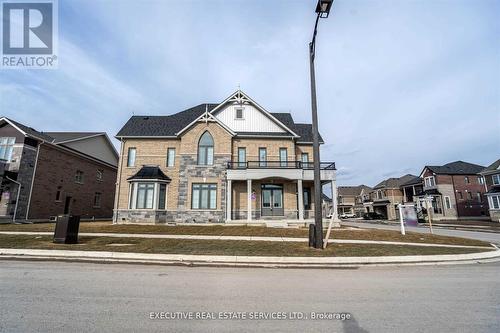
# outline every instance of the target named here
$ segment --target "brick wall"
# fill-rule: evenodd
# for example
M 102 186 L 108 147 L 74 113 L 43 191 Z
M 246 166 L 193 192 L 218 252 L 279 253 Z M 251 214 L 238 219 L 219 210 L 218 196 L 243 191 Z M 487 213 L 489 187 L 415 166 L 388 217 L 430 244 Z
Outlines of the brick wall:
M 64 213 L 65 197 L 72 197 L 71 214 L 80 215 L 84 218 L 94 217 L 99 218 L 110 218 L 112 214 L 115 190 L 116 174 L 116 169 L 52 146 L 47 144 L 41 144 L 33 189 L 29 214 L 29 219 L 47 219 L 52 216 Z M 77 169 L 84 172 L 84 183 L 80 184 L 75 182 L 75 176 Z M 95 192 L 101 193 L 101 207 L 94 207 L 94 198 Z M 103 181 L 97 181 L 97 170 L 103 170 Z M 57 190 L 61 190 L 60 200 L 56 201 Z

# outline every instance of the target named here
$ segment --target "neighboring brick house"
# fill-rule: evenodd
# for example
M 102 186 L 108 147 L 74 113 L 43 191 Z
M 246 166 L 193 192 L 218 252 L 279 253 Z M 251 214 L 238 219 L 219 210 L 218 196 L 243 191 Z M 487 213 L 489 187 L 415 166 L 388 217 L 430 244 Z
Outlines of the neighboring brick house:
M 132 116 L 116 136 L 121 142 L 121 149 L 115 208 L 115 221 L 119 223 L 213 222 L 226 222 L 242 220 L 246 223 L 266 219 L 303 221 L 312 218 L 314 206 L 312 131 L 312 125 L 295 123 L 290 113 L 270 113 L 239 90 L 219 104 L 201 104 L 181 112 L 165 116 Z M 332 183 L 333 192 L 336 188 L 334 163 L 321 163 L 321 178 L 324 183 Z M 145 178 L 144 174 L 152 175 Z
M 408 174 L 398 178 L 389 178 L 381 182 L 375 186 L 370 194 L 370 200 L 372 201 L 364 202 L 368 212 L 374 212 L 379 214 L 389 220 L 395 220 L 399 218 L 399 210 L 398 205 L 403 203 L 403 193 L 401 186 L 418 176 Z
M 47 220 L 60 214 L 70 213 L 76 215 L 81 215 L 83 219 L 112 217 L 118 155 L 109 139 L 105 133 L 71 132 L 41 132 L 5 117 L 0 119 L 0 218 L 22 220 Z
M 362 197 L 363 193 L 369 193 L 372 189 L 365 185 L 361 185 L 357 186 L 338 186 L 338 211 L 339 215 L 348 214 L 354 214 L 358 216 L 362 216 L 364 212 Z
M 484 169 L 479 173 L 484 179 L 484 183 L 486 195 L 488 201 L 489 213 L 491 221 L 500 222 L 500 159 L 499 159 Z
M 479 174 L 485 167 L 478 165 L 461 161 L 456 161 L 440 166 L 425 166 L 420 176 L 423 180 L 423 193 L 418 196 L 417 205 L 419 210 L 422 208 L 421 203 L 424 197 L 432 197 L 433 219 L 437 220 L 485 218 L 487 213 L 487 203 L 484 195 L 486 191 L 484 183 L 484 178 Z

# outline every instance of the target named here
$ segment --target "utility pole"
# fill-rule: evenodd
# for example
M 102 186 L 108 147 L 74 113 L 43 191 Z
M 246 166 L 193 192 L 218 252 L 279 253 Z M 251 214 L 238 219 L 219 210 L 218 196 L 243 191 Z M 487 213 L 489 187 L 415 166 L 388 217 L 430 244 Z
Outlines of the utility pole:
M 315 221 L 314 236 L 314 247 L 318 249 L 323 249 L 323 237 L 322 214 L 322 207 L 321 203 L 322 197 L 322 191 L 320 165 L 320 158 L 319 135 L 318 127 L 317 104 L 316 94 L 315 71 L 314 63 L 315 55 L 315 43 L 319 19 L 328 17 L 333 1 L 334 0 L 319 0 L 316 9 L 317 15 L 314 28 L 312 41 L 309 44 L 311 91 L 312 122 L 313 140 L 313 153 L 314 175 L 314 187 L 315 191 L 314 200 L 314 215 Z

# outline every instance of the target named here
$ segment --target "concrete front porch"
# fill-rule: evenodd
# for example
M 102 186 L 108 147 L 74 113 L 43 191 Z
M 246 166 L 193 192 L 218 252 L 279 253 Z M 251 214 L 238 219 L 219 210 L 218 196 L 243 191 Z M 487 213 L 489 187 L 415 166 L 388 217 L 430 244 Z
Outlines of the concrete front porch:
M 235 163 L 228 163 L 226 183 L 226 205 L 225 209 L 226 223 L 251 223 L 255 221 L 269 225 L 281 225 L 290 223 L 285 221 L 307 225 L 309 221 L 313 221 L 314 215 L 314 188 L 312 163 L 290 162 L 275 163 L 260 161 L 255 162 Z M 335 177 L 335 163 L 322 163 L 321 176 L 322 185 L 330 184 L 333 201 L 333 216 L 337 218 L 337 189 Z

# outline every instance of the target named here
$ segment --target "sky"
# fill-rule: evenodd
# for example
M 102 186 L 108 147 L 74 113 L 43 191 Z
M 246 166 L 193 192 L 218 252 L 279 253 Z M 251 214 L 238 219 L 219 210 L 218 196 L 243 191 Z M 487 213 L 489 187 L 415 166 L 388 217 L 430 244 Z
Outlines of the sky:
M 296 122 L 311 122 L 310 86 L 308 48 L 315 18 L 315 0 L 190 1 L 130 0 L 59 0 L 59 67 L 55 70 L 0 70 L 0 113 L 42 131 L 106 131 L 112 138 L 132 115 L 169 115 L 202 103 L 219 103 L 239 87 L 270 112 L 291 112 Z M 410 173 L 418 175 L 425 165 L 439 165 L 460 160 L 487 166 L 500 157 L 500 0 L 335 0 L 330 17 L 320 20 L 316 51 L 316 69 L 319 127 L 325 142 L 321 150 L 322 161 L 336 161 L 338 185 L 375 184 L 389 177 L 397 177 Z

